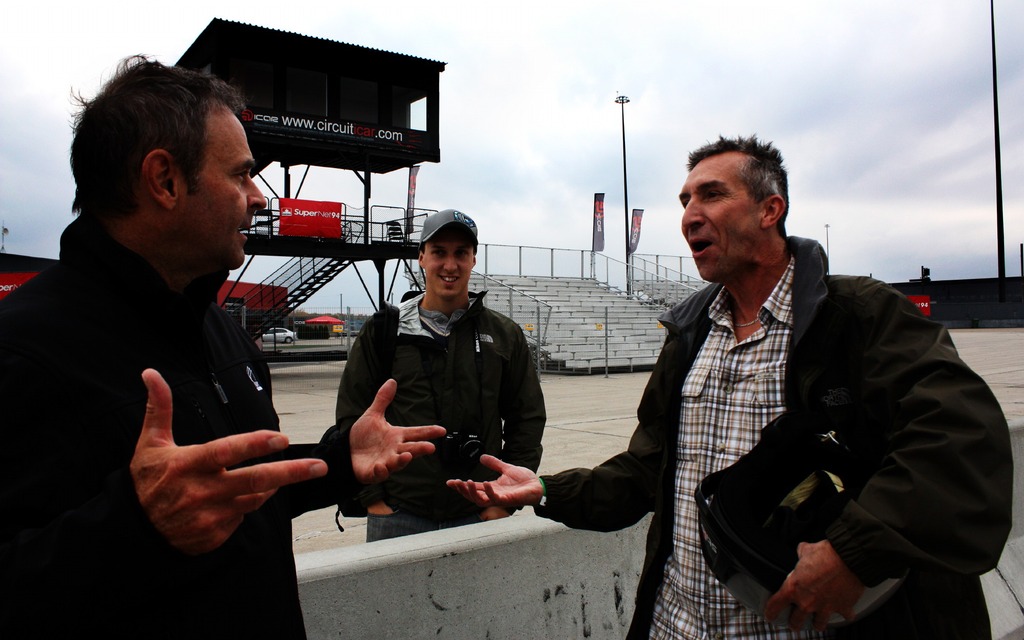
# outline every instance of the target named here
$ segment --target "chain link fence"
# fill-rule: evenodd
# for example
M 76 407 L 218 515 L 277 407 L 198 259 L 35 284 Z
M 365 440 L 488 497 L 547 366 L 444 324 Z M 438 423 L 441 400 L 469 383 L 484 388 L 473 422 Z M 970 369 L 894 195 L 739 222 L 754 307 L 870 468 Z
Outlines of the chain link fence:
M 368 321 L 374 312 L 372 307 L 359 308 L 347 307 L 343 312 L 336 307 L 303 307 L 282 319 L 279 325 L 260 337 L 257 342 L 271 369 L 274 387 L 291 390 L 337 388 L 343 367 L 352 344 L 364 322 Z

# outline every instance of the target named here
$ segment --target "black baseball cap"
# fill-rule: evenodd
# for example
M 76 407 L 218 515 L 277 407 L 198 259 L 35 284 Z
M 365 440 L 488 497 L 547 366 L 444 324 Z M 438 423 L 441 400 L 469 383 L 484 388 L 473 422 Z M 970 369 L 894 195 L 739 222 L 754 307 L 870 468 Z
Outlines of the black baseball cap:
M 421 249 L 427 241 L 443 229 L 454 228 L 465 232 L 471 237 L 474 250 L 478 247 L 478 233 L 477 226 L 473 219 L 460 211 L 453 209 L 446 209 L 431 215 L 426 219 L 423 226 L 419 245 Z

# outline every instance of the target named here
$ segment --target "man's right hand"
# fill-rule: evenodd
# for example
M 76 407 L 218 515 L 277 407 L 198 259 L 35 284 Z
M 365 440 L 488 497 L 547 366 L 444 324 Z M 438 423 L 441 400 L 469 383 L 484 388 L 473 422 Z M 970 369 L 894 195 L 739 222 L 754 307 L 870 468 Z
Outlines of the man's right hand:
M 537 475 L 528 468 L 508 464 L 493 456 L 485 454 L 480 457 L 480 464 L 500 474 L 498 478 L 492 481 L 482 482 L 467 480 L 449 479 L 446 484 L 461 495 L 480 507 L 518 507 L 538 504 L 545 493 Z
M 318 459 L 303 459 L 268 462 L 232 469 L 243 462 L 284 450 L 288 445 L 288 438 L 277 431 L 263 430 L 221 438 L 204 444 L 179 447 L 174 443 L 172 431 L 172 398 L 170 388 L 157 371 L 148 369 L 141 375 L 149 393 L 145 418 L 130 468 L 138 499 L 149 520 L 172 546 L 189 555 L 196 555 L 214 550 L 224 543 L 241 523 L 245 514 L 256 510 L 282 486 L 323 476 L 328 472 L 326 463 Z

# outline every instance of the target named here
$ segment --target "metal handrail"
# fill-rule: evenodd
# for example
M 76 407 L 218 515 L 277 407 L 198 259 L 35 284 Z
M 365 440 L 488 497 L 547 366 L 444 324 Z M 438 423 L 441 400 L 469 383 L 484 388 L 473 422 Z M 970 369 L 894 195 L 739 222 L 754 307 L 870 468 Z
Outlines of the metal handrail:
M 478 265 L 482 263 L 484 275 L 511 275 L 535 277 L 556 277 L 592 278 L 610 290 L 643 301 L 660 302 L 647 294 L 637 295 L 633 285 L 651 283 L 661 283 L 693 293 L 707 284 L 698 278 L 681 274 L 676 279 L 663 274 L 659 266 L 653 273 L 645 265 L 631 264 L 603 254 L 587 250 L 562 249 L 521 245 L 483 244 L 478 250 Z M 613 272 L 623 274 L 620 283 L 613 282 Z M 537 252 L 546 255 L 548 259 L 532 257 Z M 627 275 L 631 286 L 625 287 Z
M 366 228 L 367 220 L 361 207 L 352 207 L 341 201 L 342 210 L 340 220 L 343 241 L 351 243 L 390 242 L 416 243 L 426 217 L 435 211 L 427 209 L 413 209 L 413 216 L 406 218 L 406 208 L 373 204 L 370 209 L 369 228 Z M 270 239 L 280 236 L 280 217 L 279 198 L 273 197 L 268 200 L 266 209 L 257 210 L 247 234 Z

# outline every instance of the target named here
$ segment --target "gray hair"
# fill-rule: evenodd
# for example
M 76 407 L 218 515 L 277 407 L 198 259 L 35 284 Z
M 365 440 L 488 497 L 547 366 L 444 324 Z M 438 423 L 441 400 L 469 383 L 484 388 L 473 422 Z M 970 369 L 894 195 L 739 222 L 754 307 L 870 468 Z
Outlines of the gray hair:
M 740 168 L 739 176 L 753 199 L 759 202 L 772 195 L 780 195 L 785 202 L 786 208 L 776 225 L 781 237 L 786 238 L 785 221 L 789 211 L 788 178 L 781 153 L 771 142 L 761 142 L 755 134 L 749 137 L 726 138 L 721 136 L 716 142 L 707 143 L 689 154 L 687 169 L 691 172 L 698 163 L 709 157 L 733 151 L 742 153 L 749 158 Z

